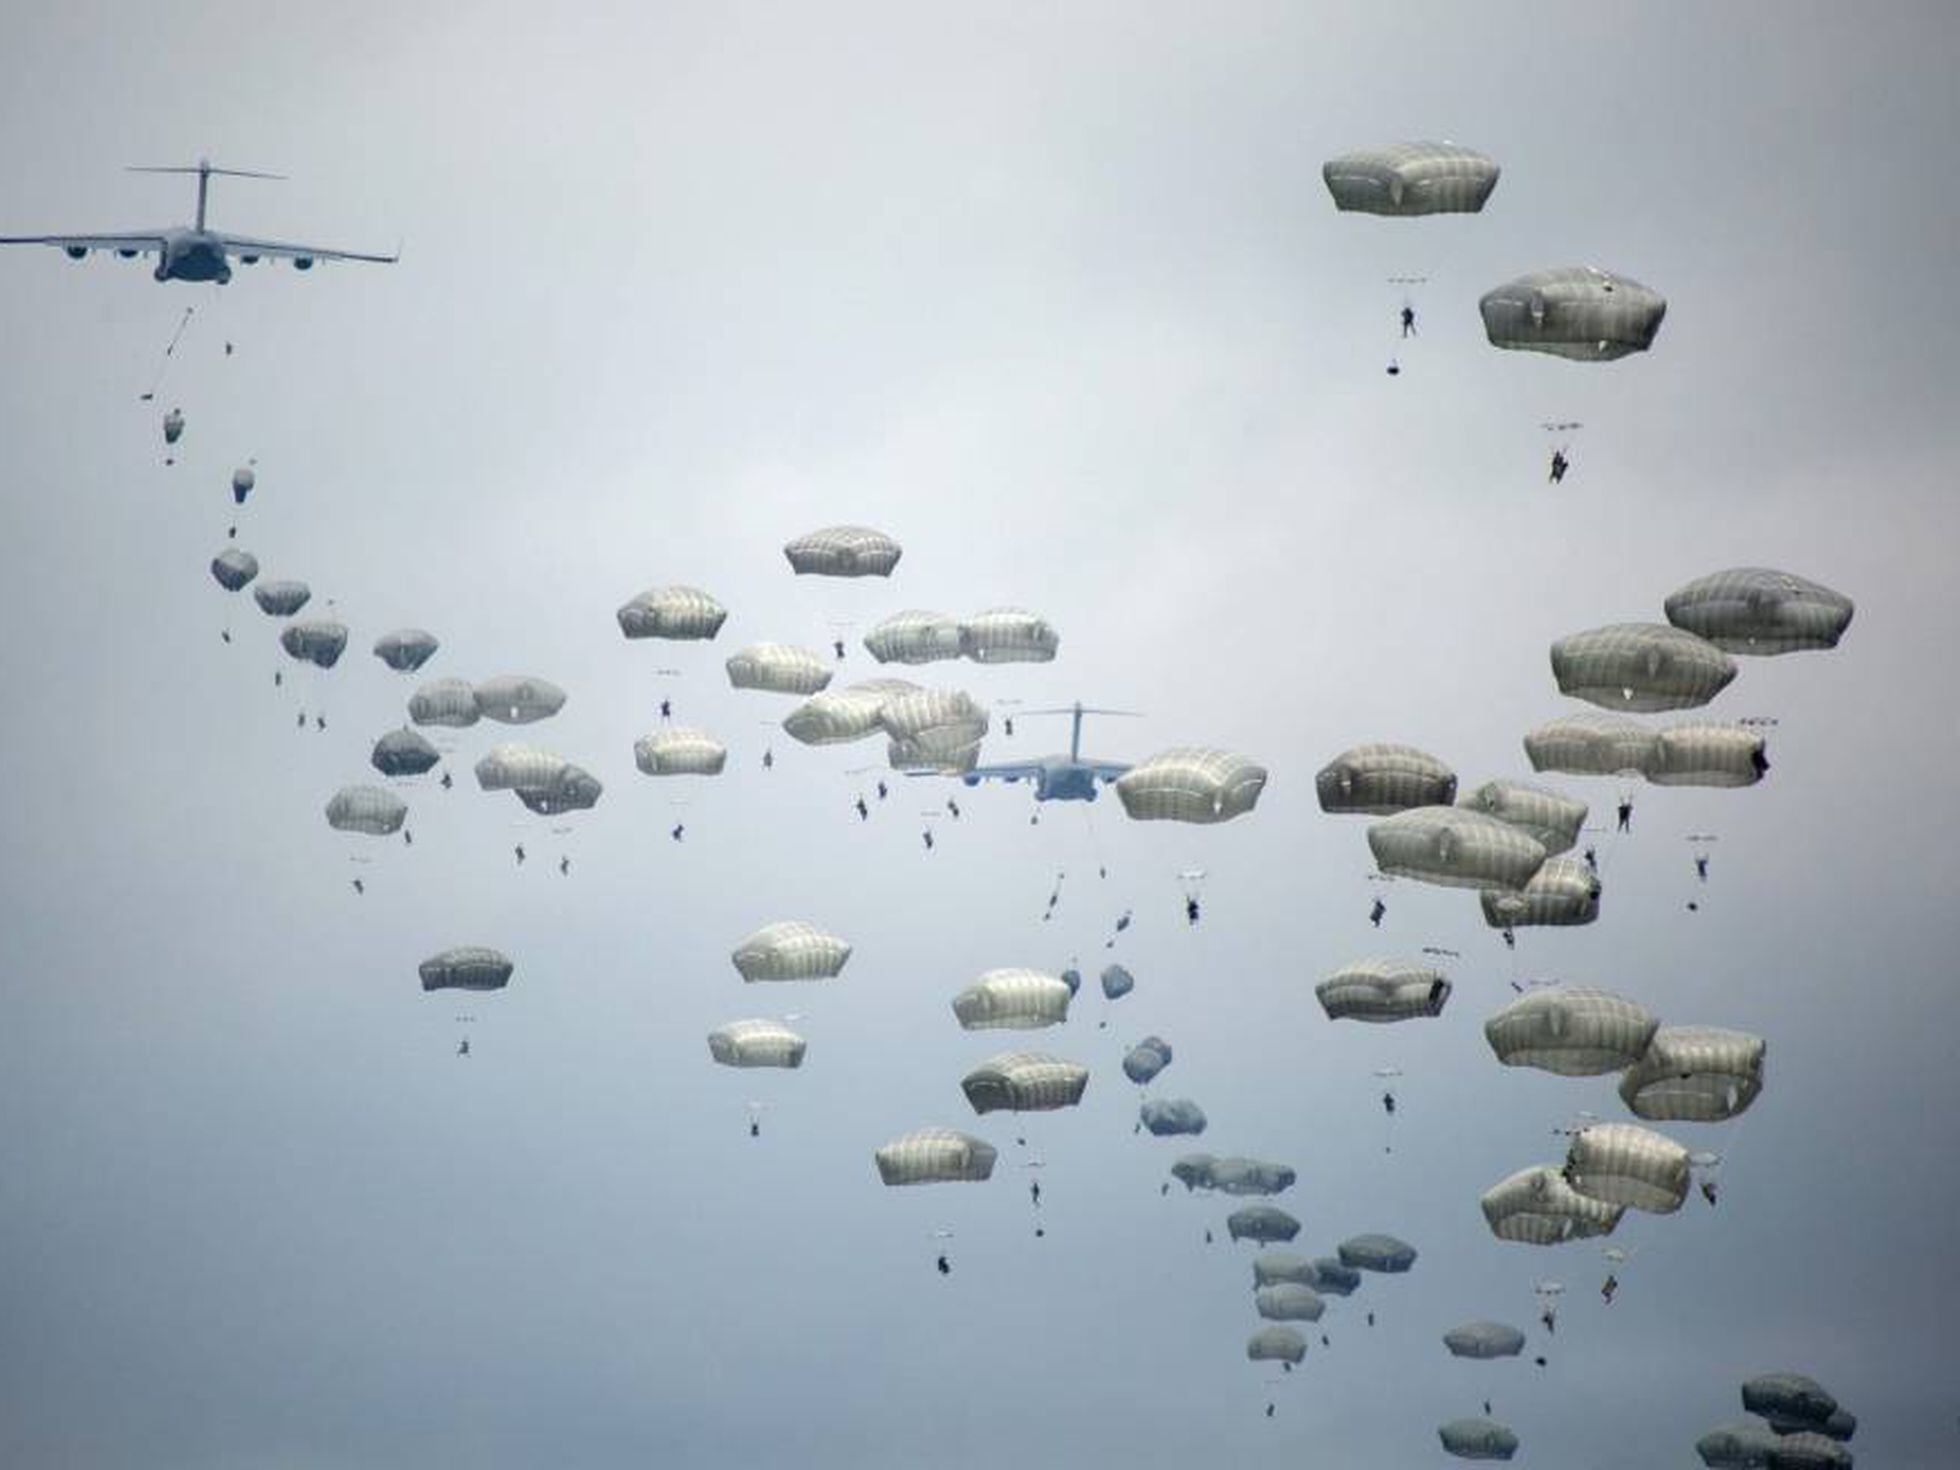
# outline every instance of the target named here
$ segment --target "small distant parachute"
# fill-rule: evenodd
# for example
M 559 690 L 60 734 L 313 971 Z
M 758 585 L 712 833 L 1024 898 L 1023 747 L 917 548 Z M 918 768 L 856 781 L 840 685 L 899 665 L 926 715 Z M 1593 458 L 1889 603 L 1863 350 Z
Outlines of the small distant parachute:
M 1609 361 L 1649 349 L 1667 312 L 1665 298 L 1637 281 L 1588 266 L 1536 271 L 1494 288 L 1480 299 L 1479 308 L 1490 344 L 1501 348 L 1540 352 L 1583 361 Z
M 213 578 L 228 592 L 239 592 L 259 574 L 259 564 L 255 556 L 243 550 L 228 547 L 213 559 L 210 568 Z
M 291 617 L 303 608 L 311 599 L 311 588 L 306 582 L 292 579 L 262 581 L 254 589 L 254 599 L 263 612 L 274 617 Z
M 1255 1292 L 1255 1308 L 1262 1318 L 1278 1321 L 1319 1321 L 1325 1310 L 1325 1302 L 1312 1287 L 1298 1282 L 1289 1281 L 1256 1287 Z
M 478 709 L 483 718 L 512 725 L 533 723 L 553 716 L 562 708 L 567 698 L 565 691 L 549 681 L 535 676 L 505 675 L 485 680 L 475 686 L 474 695 Z
M 1140 1086 L 1149 1084 L 1172 1062 L 1173 1054 L 1170 1044 L 1152 1034 L 1130 1048 L 1120 1064 L 1126 1077 Z
M 1522 890 L 1547 857 L 1543 846 L 1521 830 L 1484 813 L 1438 805 L 1406 811 L 1375 822 L 1367 829 L 1369 845 L 1381 872 L 1449 887 Z
M 1063 970 L 1059 977 L 1068 990 L 1072 998 L 1079 992 L 1083 977 L 1078 969 L 1072 965 Z
M 1734 661 L 1714 643 L 1666 624 L 1632 623 L 1605 626 L 1562 637 L 1551 644 L 1550 661 L 1560 692 L 1617 712 L 1640 713 L 1699 707 L 1708 703 L 1732 682 L 1738 671 Z
M 650 588 L 620 607 L 616 615 L 623 635 L 628 639 L 713 640 L 728 616 L 727 609 L 708 593 L 692 586 L 675 585 Z
M 391 835 L 402 827 L 408 811 L 407 804 L 396 794 L 383 788 L 366 785 L 348 785 L 336 792 L 324 809 L 328 823 L 335 830 L 374 836 Z
M 1533 990 L 1508 1004 L 1485 1022 L 1485 1036 L 1499 1061 L 1509 1067 L 1530 1067 L 1568 1077 L 1599 1075 L 1633 1066 L 1644 1055 L 1658 1028 L 1658 1019 L 1639 1005 L 1600 988 L 1559 986 Z
M 429 681 L 418 687 L 409 700 L 408 708 L 411 720 L 417 725 L 462 728 L 476 724 L 481 716 L 474 689 L 468 681 L 452 678 Z
M 1579 1193 L 1565 1181 L 1557 1166 L 1537 1165 L 1516 1172 L 1485 1191 L 1479 1202 L 1491 1231 L 1498 1239 L 1536 1245 L 1552 1245 L 1575 1239 L 1608 1235 L 1618 1226 L 1624 1208 Z
M 1299 1220 L 1286 1211 L 1270 1205 L 1253 1205 L 1234 1210 L 1228 1217 L 1227 1226 L 1230 1238 L 1234 1240 L 1249 1239 L 1263 1244 L 1292 1241 L 1302 1227 Z
M 370 764 L 385 777 L 408 777 L 422 775 L 439 763 L 441 755 L 432 744 L 412 729 L 405 727 L 385 733 L 375 743 L 370 754 Z
M 1253 1274 L 1255 1289 L 1290 1283 L 1310 1287 L 1317 1285 L 1318 1278 L 1314 1263 L 1304 1256 L 1285 1251 L 1262 1251 L 1253 1259 Z
M 949 1128 L 925 1128 L 901 1135 L 876 1150 L 874 1157 L 882 1182 L 890 1187 L 941 1182 L 980 1182 L 990 1178 L 998 1154 L 993 1146 L 981 1139 Z
M 1455 1457 L 1473 1460 L 1510 1460 L 1519 1448 L 1519 1439 L 1509 1428 L 1494 1420 L 1480 1417 L 1456 1419 L 1440 1426 L 1438 1432 L 1443 1448 Z
M 657 730 L 635 742 L 634 752 L 636 767 L 648 776 L 694 775 L 710 776 L 722 774 L 727 758 L 727 748 L 704 731 L 687 727 L 667 727 Z
M 332 668 L 338 661 L 347 644 L 348 630 L 342 623 L 328 620 L 309 620 L 288 624 L 282 631 L 280 640 L 282 648 L 294 659 L 312 663 L 321 668 Z
M 817 980 L 836 977 L 852 954 L 852 947 L 844 940 L 802 921 L 780 921 L 766 925 L 743 939 L 731 954 L 732 961 L 745 982 Z
M 433 656 L 440 646 L 437 638 L 426 630 L 415 628 L 403 628 L 386 633 L 376 640 L 372 650 L 375 656 L 390 668 L 398 672 L 413 672 L 418 670 Z
M 1523 1349 L 1526 1339 L 1522 1331 L 1510 1325 L 1486 1320 L 1478 1320 L 1465 1323 L 1449 1330 L 1443 1336 L 1444 1345 L 1453 1356 L 1484 1360 L 1517 1356 Z
M 902 555 L 902 546 L 886 534 L 869 528 L 848 525 L 821 529 L 796 538 L 784 546 L 784 553 L 796 574 L 838 577 L 889 576 Z
M 1116 1000 L 1129 993 L 1135 988 L 1135 980 L 1127 968 L 1120 964 L 1113 963 L 1106 966 L 1101 973 L 1100 984 L 1105 997 L 1110 1000 Z
M 961 624 L 959 632 L 961 653 L 969 660 L 986 664 L 1047 662 L 1055 659 L 1059 646 L 1059 635 L 1050 623 L 1039 615 L 1020 608 L 1002 607 L 980 612 Z
M 1447 142 L 1408 142 L 1355 151 L 1326 161 L 1322 175 L 1338 210 L 1397 216 L 1480 212 L 1499 180 L 1500 168 L 1492 159 L 1471 149 Z
M 1074 990 L 1058 977 L 1026 968 L 1005 968 L 987 971 L 955 998 L 951 1005 L 963 1030 L 1013 1029 L 1035 1029 L 1065 1022 Z
M 248 464 L 237 468 L 233 471 L 230 484 L 235 503 L 242 504 L 256 485 L 256 471 Z
M 1246 1347 L 1246 1357 L 1253 1361 L 1280 1361 L 1290 1365 L 1299 1363 L 1306 1355 L 1307 1346 L 1305 1338 L 1296 1330 L 1286 1327 L 1272 1326 L 1258 1330 L 1249 1337 Z
M 739 1068 L 800 1068 L 808 1046 L 803 1038 L 781 1022 L 769 1019 L 749 1019 L 731 1022 L 710 1032 L 707 1039 L 711 1057 L 718 1064 Z
M 1688 1149 L 1654 1131 L 1632 1124 L 1599 1124 L 1579 1130 L 1571 1140 L 1563 1175 L 1574 1190 L 1594 1200 L 1653 1213 L 1672 1213 L 1680 1208 L 1692 1180 Z
M 1491 780 L 1461 798 L 1457 804 L 1466 809 L 1478 811 L 1518 828 L 1541 844 L 1550 855 L 1562 854 L 1575 846 L 1589 810 L 1586 804 L 1534 785 L 1510 780 Z
M 1767 568 L 1735 568 L 1701 577 L 1676 590 L 1664 601 L 1668 622 L 1710 641 L 1727 652 L 1746 655 L 1769 655 L 1835 648 L 1851 622 L 1856 607 L 1852 599 L 1821 584 L 1796 575 Z
M 162 425 L 164 440 L 167 445 L 175 445 L 182 435 L 185 425 L 185 417 L 180 407 L 172 407 L 163 417 Z
M 1644 1054 L 1625 1071 L 1619 1083 L 1620 1097 L 1634 1114 L 1650 1121 L 1721 1121 L 1743 1113 L 1762 1090 L 1766 1042 L 1760 1037 L 1738 1031 L 1709 1027 L 1661 1027 L 1654 1032 Z
M 1197 747 L 1173 747 L 1134 766 L 1114 783 L 1127 815 L 1134 820 L 1169 820 L 1205 824 L 1223 822 L 1253 810 L 1269 777 L 1266 769 L 1245 757 L 1228 751 Z
M 1316 789 L 1321 809 L 1329 814 L 1352 813 L 1386 816 L 1417 807 L 1448 804 L 1455 800 L 1458 778 L 1442 761 L 1410 745 L 1362 744 L 1339 754 L 1316 774 Z
M 513 962 L 499 950 L 483 946 L 461 946 L 445 950 L 423 961 L 418 968 L 422 989 L 426 992 L 448 989 L 483 992 L 501 990 L 506 986 L 514 970 Z
M 1345 966 L 1316 985 L 1316 995 L 1330 1020 L 1351 1019 L 1381 1024 L 1440 1015 L 1451 993 L 1451 984 L 1441 971 L 1431 967 L 1384 959 L 1373 959 Z
M 1356 1269 L 1389 1274 L 1405 1273 L 1412 1269 L 1418 1254 L 1414 1247 L 1392 1235 L 1370 1233 L 1355 1236 L 1341 1242 L 1337 1249 L 1343 1263 Z
M 959 658 L 963 651 L 963 628 L 958 620 L 934 611 L 908 609 L 886 618 L 871 629 L 862 640 L 865 648 L 879 663 L 895 662 L 908 665 L 920 665 Z
M 1190 1099 L 1155 1099 L 1142 1103 L 1138 1116 L 1143 1127 L 1155 1136 L 1199 1135 L 1204 1132 L 1208 1121 L 1201 1107 Z
M 1052 1110 L 1079 1105 L 1090 1077 L 1087 1067 L 1038 1052 L 1008 1052 L 988 1059 L 964 1077 L 960 1085 L 977 1114 L 1001 1110 L 1019 1112 Z
M 833 671 L 828 662 L 813 650 L 781 643 L 757 643 L 739 650 L 724 662 L 732 688 L 805 696 L 817 694 L 831 682 Z
M 1591 866 L 1582 861 L 1562 856 L 1549 857 L 1520 892 L 1486 891 L 1479 896 L 1486 923 L 1492 928 L 1509 929 L 1520 927 L 1575 926 L 1593 923 L 1598 915 L 1602 886 Z
M 1311 1262 L 1317 1288 L 1321 1293 L 1343 1296 L 1349 1296 L 1362 1285 L 1360 1272 L 1336 1257 L 1319 1257 Z

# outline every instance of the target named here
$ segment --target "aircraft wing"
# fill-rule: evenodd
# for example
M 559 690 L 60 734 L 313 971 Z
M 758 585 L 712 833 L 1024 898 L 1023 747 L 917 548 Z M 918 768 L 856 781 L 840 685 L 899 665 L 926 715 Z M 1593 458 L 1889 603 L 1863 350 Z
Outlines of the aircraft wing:
M 71 253 L 101 250 L 128 251 L 134 253 L 160 253 L 165 243 L 162 231 L 138 231 L 123 233 L 0 237 L 0 244 L 36 244 L 58 247 Z
M 907 774 L 913 776 L 953 776 L 963 780 L 967 785 L 976 785 L 983 779 L 999 779 L 1010 780 L 1031 779 L 1039 775 L 1041 767 L 1039 762 L 1019 762 L 977 767 L 964 771 L 911 770 Z
M 1103 762 L 1088 762 L 1093 768 L 1096 780 L 1104 782 L 1111 782 L 1125 774 L 1132 767 L 1127 763 Z
M 301 260 L 347 260 L 380 263 L 395 263 L 399 258 L 399 253 L 384 255 L 338 250 L 219 233 L 217 237 L 228 254 L 263 256 Z

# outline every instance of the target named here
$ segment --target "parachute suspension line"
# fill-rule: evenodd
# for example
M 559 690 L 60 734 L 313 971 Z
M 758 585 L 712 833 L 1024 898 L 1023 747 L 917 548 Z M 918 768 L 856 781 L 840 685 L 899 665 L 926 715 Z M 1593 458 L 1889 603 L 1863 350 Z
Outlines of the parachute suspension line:
M 159 359 L 156 371 L 148 391 L 141 396 L 143 401 L 153 401 L 161 387 L 176 348 L 195 314 L 195 306 L 187 306 Z

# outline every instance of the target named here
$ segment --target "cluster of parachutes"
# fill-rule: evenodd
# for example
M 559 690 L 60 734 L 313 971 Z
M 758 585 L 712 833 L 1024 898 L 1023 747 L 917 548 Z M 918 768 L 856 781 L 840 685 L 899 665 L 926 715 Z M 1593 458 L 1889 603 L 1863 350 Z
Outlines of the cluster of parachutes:
M 1740 1388 L 1744 1411 L 1757 1417 L 1722 1425 L 1702 1436 L 1695 1445 L 1708 1470 L 1851 1470 L 1855 1458 L 1845 1444 L 1854 1436 L 1858 1421 L 1817 1380 L 1795 1372 L 1777 1372 L 1750 1378 Z

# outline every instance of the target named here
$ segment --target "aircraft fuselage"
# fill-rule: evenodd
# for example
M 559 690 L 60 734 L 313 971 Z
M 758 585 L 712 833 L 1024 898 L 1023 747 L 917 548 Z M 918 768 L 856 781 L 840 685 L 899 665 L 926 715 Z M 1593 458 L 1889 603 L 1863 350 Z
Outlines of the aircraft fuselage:
M 164 246 L 153 276 L 159 281 L 176 280 L 227 283 L 232 273 L 222 242 L 216 235 L 208 231 L 185 229 L 169 231 L 164 237 Z
M 1054 800 L 1075 801 L 1095 801 L 1099 793 L 1094 767 L 1061 755 L 1052 755 L 1041 760 L 1032 776 L 1035 801 L 1042 802 Z M 966 779 L 968 785 L 978 785 L 982 778 L 969 775 Z M 1019 777 L 1006 777 L 1011 782 L 1018 782 Z

